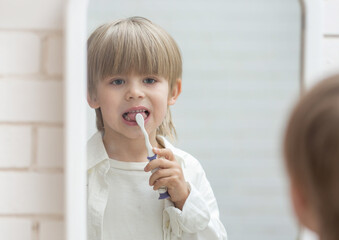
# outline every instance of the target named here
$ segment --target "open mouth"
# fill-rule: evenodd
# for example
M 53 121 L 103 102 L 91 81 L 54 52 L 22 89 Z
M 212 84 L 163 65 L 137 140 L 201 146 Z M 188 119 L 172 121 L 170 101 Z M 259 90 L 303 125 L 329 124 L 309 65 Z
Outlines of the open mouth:
M 127 121 L 130 122 L 136 122 L 136 116 L 139 112 L 143 116 L 145 120 L 149 115 L 150 114 L 148 110 L 144 109 L 139 109 L 141 110 L 135 110 L 123 113 L 122 117 Z

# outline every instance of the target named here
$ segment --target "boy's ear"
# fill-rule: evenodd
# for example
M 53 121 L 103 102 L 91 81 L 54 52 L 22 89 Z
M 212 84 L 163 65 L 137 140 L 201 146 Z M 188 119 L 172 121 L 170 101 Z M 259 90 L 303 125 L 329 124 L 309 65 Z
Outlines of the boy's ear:
M 174 105 L 181 92 L 181 79 L 177 79 L 175 84 L 174 85 L 172 90 L 171 91 L 171 95 L 169 97 L 168 101 L 168 105 Z
M 293 204 L 294 211 L 300 223 L 307 228 L 315 232 L 318 232 L 317 215 L 316 217 L 315 211 L 308 196 L 306 196 L 306 193 L 304 188 L 300 188 L 300 185 L 295 183 L 295 181 L 291 180 L 291 185 L 290 187 L 292 204 Z
M 94 109 L 96 109 L 100 107 L 98 103 L 97 98 L 94 96 L 91 97 L 88 91 L 87 93 L 87 101 L 90 107 Z

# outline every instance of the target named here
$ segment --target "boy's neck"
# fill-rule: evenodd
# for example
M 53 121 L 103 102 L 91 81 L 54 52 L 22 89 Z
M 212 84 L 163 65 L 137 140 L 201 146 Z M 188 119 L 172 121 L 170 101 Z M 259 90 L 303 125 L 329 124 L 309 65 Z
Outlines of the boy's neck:
M 136 139 L 132 139 L 121 136 L 115 136 L 105 132 L 103 139 L 104 145 L 109 158 L 120 161 L 129 162 L 148 162 L 147 157 L 148 155 L 146 146 L 145 141 L 143 136 Z M 152 147 L 160 147 L 156 140 L 155 132 L 149 136 L 151 143 Z

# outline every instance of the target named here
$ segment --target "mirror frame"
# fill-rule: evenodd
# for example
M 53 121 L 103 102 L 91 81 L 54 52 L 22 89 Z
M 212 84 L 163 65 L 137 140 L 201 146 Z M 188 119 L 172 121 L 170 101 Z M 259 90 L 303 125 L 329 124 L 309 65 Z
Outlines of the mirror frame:
M 87 73 L 86 69 L 87 15 L 87 9 L 89 0 L 68 0 L 66 4 L 64 33 L 65 51 L 64 58 L 65 68 L 64 97 L 64 135 L 65 187 L 65 210 L 64 214 L 65 218 L 65 240 L 86 240 L 87 236 L 86 228 L 87 214 L 87 205 L 86 188 L 87 183 L 86 164 L 86 104 L 86 83 Z M 300 89 L 302 91 L 314 84 L 321 75 L 321 62 L 322 20 L 322 4 L 321 0 L 298 0 L 301 7 L 302 29 L 301 33 L 300 76 Z
M 65 240 L 87 240 L 87 234 L 86 228 L 87 224 L 87 195 L 86 187 L 87 183 L 86 156 L 86 103 L 87 53 L 87 12 L 88 0 L 68 0 L 66 3 L 64 27 L 64 40 L 65 46 L 64 51 L 64 63 L 65 76 L 64 89 L 64 172 L 65 176 L 64 189 L 65 196 L 64 201 L 64 218 Z
M 307 89 L 317 82 L 322 75 L 321 65 L 322 61 L 322 47 L 323 33 L 322 29 L 323 2 L 320 0 L 299 0 L 301 6 L 302 14 L 302 19 L 301 52 L 300 64 L 301 70 L 301 91 Z

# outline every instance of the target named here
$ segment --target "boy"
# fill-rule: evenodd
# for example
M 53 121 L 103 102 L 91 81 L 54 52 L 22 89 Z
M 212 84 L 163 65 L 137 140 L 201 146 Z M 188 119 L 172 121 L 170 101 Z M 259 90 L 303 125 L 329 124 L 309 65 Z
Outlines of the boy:
M 284 142 L 284 147 L 285 161 L 290 179 L 291 197 L 295 213 L 301 225 L 316 232 L 321 240 L 332 240 L 339 239 L 339 74 L 321 82 L 313 88 L 304 96 L 300 100 L 296 106 L 292 114 L 287 127 Z
M 217 204 L 211 187 L 199 162 L 190 155 L 172 146 L 164 137 L 176 135 L 172 121 L 169 106 L 174 105 L 181 91 L 182 62 L 179 50 L 175 42 L 168 33 L 145 18 L 133 17 L 102 25 L 92 33 L 88 41 L 88 104 L 96 110 L 98 132 L 88 141 L 88 240 L 129 239 L 226 239 L 226 232 L 220 220 Z M 158 158 L 148 163 L 144 137 L 135 119 L 137 113 L 141 113 L 145 121 L 145 127 Z M 162 186 L 167 187 L 170 199 L 158 200 L 157 191 Z

